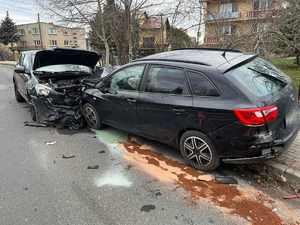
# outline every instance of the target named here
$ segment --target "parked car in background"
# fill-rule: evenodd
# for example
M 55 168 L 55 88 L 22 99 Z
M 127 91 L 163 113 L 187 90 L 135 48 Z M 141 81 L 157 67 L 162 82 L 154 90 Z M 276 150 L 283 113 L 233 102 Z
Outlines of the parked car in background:
M 251 163 L 273 158 L 283 151 L 294 138 L 299 130 L 297 118 L 297 92 L 290 78 L 270 63 L 254 55 L 230 50 L 202 49 L 184 49 L 154 55 L 141 59 L 120 68 L 101 80 L 96 87 L 85 90 L 83 97 L 83 114 L 89 126 L 95 129 L 101 129 L 106 124 L 151 139 L 174 146 L 179 148 L 184 159 L 195 168 L 206 171 L 216 169 L 221 162 L 232 163 Z
M 36 51 L 30 51 L 22 52 L 14 72 L 13 79 L 16 101 L 21 102 L 26 101 L 31 107 L 32 119 L 40 123 L 51 124 L 60 124 L 64 127 L 73 129 L 77 129 L 83 125 L 83 120 L 81 112 L 81 101 L 82 91 L 84 87 L 88 86 L 89 80 L 93 80 L 95 84 L 99 79 L 94 72 L 94 68 L 100 57 L 97 53 L 89 51 L 73 49 L 64 49 L 56 48 L 56 49 Z

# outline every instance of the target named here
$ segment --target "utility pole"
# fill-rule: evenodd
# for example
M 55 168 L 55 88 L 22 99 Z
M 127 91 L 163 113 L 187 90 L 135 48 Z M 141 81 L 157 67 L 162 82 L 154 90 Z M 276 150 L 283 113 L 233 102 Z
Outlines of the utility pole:
M 43 49 L 43 42 L 42 35 L 41 24 L 40 19 L 40 15 L 38 12 L 38 24 L 39 28 L 40 40 L 41 49 Z

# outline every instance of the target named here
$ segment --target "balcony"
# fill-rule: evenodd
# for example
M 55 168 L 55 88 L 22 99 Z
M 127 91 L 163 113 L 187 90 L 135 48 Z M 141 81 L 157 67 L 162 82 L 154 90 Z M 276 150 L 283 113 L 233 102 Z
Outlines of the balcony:
M 208 15 L 207 20 L 207 21 L 211 22 L 212 21 L 220 20 L 233 19 L 239 18 L 241 17 L 241 13 L 239 12 L 228 12 L 226 13 L 221 13 L 213 15 L 213 14 Z
M 205 39 L 205 43 L 203 44 L 209 45 L 213 44 L 217 44 L 220 40 L 220 38 L 218 37 L 206 37 Z
M 245 17 L 249 19 L 253 19 L 268 18 L 278 17 L 280 13 L 280 10 L 276 9 L 271 9 L 269 10 L 255 10 L 246 12 Z

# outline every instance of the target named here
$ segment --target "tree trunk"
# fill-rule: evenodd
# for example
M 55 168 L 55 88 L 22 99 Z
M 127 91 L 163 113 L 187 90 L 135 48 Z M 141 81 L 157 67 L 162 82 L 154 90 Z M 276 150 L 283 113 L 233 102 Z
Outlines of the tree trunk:
M 110 49 L 107 39 L 104 43 L 105 47 L 105 64 L 106 66 L 110 65 Z
M 299 67 L 300 65 L 300 57 L 299 53 L 296 57 L 296 62 Z

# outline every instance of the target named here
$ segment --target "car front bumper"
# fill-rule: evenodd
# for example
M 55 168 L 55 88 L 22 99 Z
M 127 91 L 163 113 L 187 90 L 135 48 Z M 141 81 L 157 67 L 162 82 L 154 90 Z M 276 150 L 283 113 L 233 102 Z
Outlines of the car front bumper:
M 80 104 L 74 106 L 58 105 L 55 104 L 51 102 L 51 100 L 47 98 L 35 97 L 32 102 L 36 113 L 36 117 L 38 122 L 43 123 L 50 125 L 58 125 L 72 129 L 79 129 L 82 125 L 82 121 L 83 121 L 81 113 L 81 109 Z

